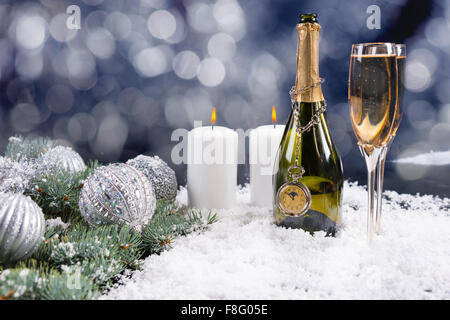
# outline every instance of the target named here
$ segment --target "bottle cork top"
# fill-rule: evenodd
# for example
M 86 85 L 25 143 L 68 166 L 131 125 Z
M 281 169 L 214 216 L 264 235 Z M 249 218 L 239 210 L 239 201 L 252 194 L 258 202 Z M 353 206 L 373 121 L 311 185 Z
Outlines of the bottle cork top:
M 307 14 L 300 14 L 300 18 L 299 23 L 308 23 L 306 22 L 313 23 L 318 23 L 317 16 L 317 14 L 315 13 L 309 13 Z
M 315 102 L 323 100 L 323 95 L 320 84 L 319 67 L 319 40 L 320 26 L 317 20 L 317 14 L 311 13 L 313 14 L 304 14 L 300 15 L 300 21 L 297 26 L 298 34 L 297 64 L 297 68 L 294 100 L 298 102 Z

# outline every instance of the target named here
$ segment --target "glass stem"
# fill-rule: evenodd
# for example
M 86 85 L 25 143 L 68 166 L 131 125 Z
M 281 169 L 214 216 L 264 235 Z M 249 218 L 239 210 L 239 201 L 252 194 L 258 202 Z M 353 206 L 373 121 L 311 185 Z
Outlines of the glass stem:
M 377 208 L 375 222 L 375 230 L 376 234 L 380 234 L 381 230 L 382 203 L 383 186 L 384 180 L 384 175 L 385 163 L 390 143 L 388 144 L 382 148 L 380 156 L 378 163 L 377 172 Z
M 367 168 L 368 180 L 367 186 L 368 192 L 368 206 L 367 229 L 367 238 L 370 245 L 372 241 L 374 229 L 375 199 L 375 182 L 377 165 L 380 158 L 382 148 L 372 147 L 366 147 L 360 146 L 360 151 L 364 156 Z

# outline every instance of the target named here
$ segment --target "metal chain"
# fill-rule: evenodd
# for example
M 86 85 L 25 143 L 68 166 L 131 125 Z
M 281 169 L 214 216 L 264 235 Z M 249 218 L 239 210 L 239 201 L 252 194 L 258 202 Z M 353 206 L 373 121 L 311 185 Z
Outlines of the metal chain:
M 289 92 L 291 99 L 294 116 L 294 120 L 297 126 L 296 131 L 298 136 L 295 153 L 295 165 L 290 167 L 288 170 L 290 176 L 293 182 L 297 182 L 299 178 L 303 175 L 305 171 L 303 167 L 299 165 L 298 161 L 300 149 L 301 138 L 301 134 L 310 130 L 314 126 L 320 124 L 320 117 L 326 110 L 326 101 L 321 105 L 317 111 L 312 117 L 310 121 L 304 126 L 299 126 L 299 110 L 295 107 L 294 100 L 296 95 L 307 91 L 319 86 L 324 82 L 324 78 L 319 78 L 319 81 L 315 83 L 310 86 L 304 87 L 296 91 L 294 86 Z M 300 171 L 299 173 L 296 171 Z

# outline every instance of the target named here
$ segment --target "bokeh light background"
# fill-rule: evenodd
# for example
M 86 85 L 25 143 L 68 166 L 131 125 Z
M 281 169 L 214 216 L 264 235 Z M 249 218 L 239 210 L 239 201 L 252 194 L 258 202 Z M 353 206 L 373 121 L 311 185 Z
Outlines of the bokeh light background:
M 313 0 L 309 1 L 227 0 L 207 1 L 131 0 L 42 0 L 38 1 L 0 1 L 0 149 L 4 150 L 9 136 L 16 134 L 27 136 L 48 135 L 62 144 L 71 146 L 86 159 L 98 159 L 102 162 L 124 161 L 142 153 L 159 155 L 175 169 L 180 184 L 186 184 L 185 166 L 171 164 L 171 149 L 177 143 L 170 140 L 172 131 L 178 128 L 192 129 L 195 120 L 208 122 L 213 106 L 217 108 L 217 124 L 244 130 L 270 123 L 272 104 L 277 107 L 279 122 L 285 123 L 290 111 L 289 90 L 295 80 L 298 12 L 316 12 L 322 26 L 320 48 L 320 71 L 325 80 L 323 90 L 328 103 L 327 117 L 333 138 L 343 159 L 346 179 L 365 181 L 365 167 L 356 145 L 349 118 L 347 98 L 348 65 L 351 44 L 359 42 L 390 41 L 407 44 L 407 80 L 404 101 L 405 115 L 387 159 L 391 159 L 434 151 L 450 151 L 450 1 L 440 0 L 409 1 L 405 0 L 376 1 L 372 0 L 338 1 Z M 425 177 L 417 174 L 412 178 L 388 162 L 387 188 L 399 189 Z M 73 3 L 81 8 L 81 30 L 69 30 L 66 26 L 66 8 Z M 373 3 L 381 7 L 381 30 L 370 30 L 366 27 L 367 7 Z M 239 183 L 248 182 L 248 166 L 240 164 Z M 438 193 L 450 187 L 445 183 Z

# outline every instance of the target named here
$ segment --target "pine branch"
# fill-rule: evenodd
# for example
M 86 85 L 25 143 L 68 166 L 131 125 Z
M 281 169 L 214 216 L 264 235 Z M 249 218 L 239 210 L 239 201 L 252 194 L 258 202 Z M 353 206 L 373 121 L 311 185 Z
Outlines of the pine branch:
M 71 273 L 77 272 L 91 279 L 99 286 L 103 286 L 110 283 L 112 279 L 127 268 L 137 269 L 140 265 L 139 260 L 143 253 L 140 235 L 125 227 L 120 227 L 116 225 L 104 226 L 93 228 L 82 224 L 78 224 L 57 239 L 47 239 L 45 244 L 41 245 L 37 252 L 33 257 L 46 259 L 52 267 L 58 268 L 58 270 Z
M 39 289 L 41 285 L 42 280 L 38 271 L 37 270 L 23 269 L 10 269 L 0 272 L 0 300 L 15 299 L 39 299 Z
M 54 142 L 50 138 L 46 137 L 31 138 L 25 138 L 21 136 L 14 136 L 9 138 L 9 142 L 6 148 L 5 156 L 15 161 L 35 159 L 39 157 L 49 150 L 54 146 Z
M 94 284 L 92 280 L 78 273 L 55 273 L 45 278 L 42 289 L 38 291 L 39 295 L 39 299 L 48 300 L 81 300 L 96 299 L 100 294 L 100 293 Z
M 205 219 L 200 212 L 179 207 L 172 202 L 165 200 L 158 201 L 156 212 L 151 220 L 140 234 L 125 226 L 111 225 L 94 227 L 87 224 L 81 217 L 78 205 L 79 195 L 85 179 L 100 165 L 97 161 L 89 163 L 87 169 L 82 172 L 74 173 L 61 170 L 49 172 L 36 171 L 29 187 L 24 191 L 41 207 L 48 222 L 45 233 L 45 239 L 35 253 L 29 259 L 16 263 L 13 268 L 2 270 L 0 265 L 0 297 L 7 299 L 94 299 L 103 291 L 112 285 L 126 269 L 137 269 L 141 267 L 143 257 L 168 249 L 177 237 L 197 231 L 202 231 L 217 220 L 217 215 L 210 213 Z M 36 165 L 35 159 L 53 145 L 52 141 L 46 138 L 28 139 L 12 137 L 7 149 L 8 157 Z M 58 220 L 50 221 L 51 217 Z
M 87 228 L 81 224 L 71 229 L 68 235 L 69 241 L 75 242 L 82 241 L 86 239 L 94 239 L 98 240 L 108 249 L 110 254 L 113 259 L 119 260 L 121 265 L 125 267 L 136 267 L 135 263 L 143 254 L 143 250 L 141 244 L 142 242 L 140 234 L 125 226 L 112 225 L 93 228 Z
M 92 299 L 98 296 L 99 292 L 91 280 L 79 274 L 59 273 L 53 270 L 20 268 L 4 270 L 0 274 L 0 300 L 13 299 L 43 299 L 47 300 L 54 299 Z
M 197 230 L 202 231 L 217 220 L 217 216 L 210 213 L 205 220 L 199 211 L 192 210 L 183 215 L 183 208 L 179 208 L 174 203 L 159 202 L 154 216 L 141 234 L 135 232 L 125 226 L 121 227 L 115 225 L 92 227 L 81 223 L 73 225 L 66 229 L 52 227 L 48 227 L 45 234 L 46 238 L 37 251 L 27 260 L 17 263 L 13 268 L 0 272 L 0 297 L 7 299 L 95 299 L 104 290 L 110 288 L 120 274 L 127 269 L 140 269 L 143 254 L 159 253 L 169 248 L 177 237 L 188 234 Z
M 171 203 L 159 202 L 155 213 L 152 219 L 142 232 L 142 242 L 147 254 L 159 253 L 171 247 L 171 245 L 177 237 L 191 233 L 197 230 L 205 230 L 209 224 L 213 223 L 217 220 L 217 216 L 210 213 L 205 222 L 200 212 L 193 210 L 189 211 L 188 214 L 181 214 L 182 209 Z
M 79 223 L 83 221 L 80 215 L 78 205 L 79 195 L 83 186 L 83 182 L 92 171 L 99 166 L 99 162 L 95 161 L 89 163 L 87 167 L 84 171 L 75 173 L 63 170 L 42 174 L 37 177 L 32 181 L 31 186 L 25 193 L 31 197 L 42 209 L 47 218 L 53 218 L 60 217 L 64 222 Z

